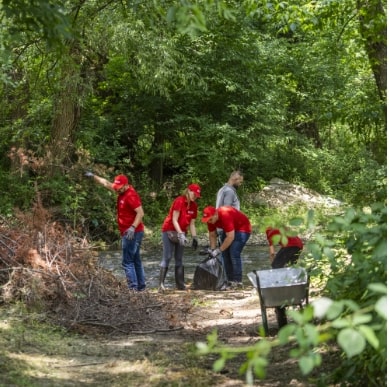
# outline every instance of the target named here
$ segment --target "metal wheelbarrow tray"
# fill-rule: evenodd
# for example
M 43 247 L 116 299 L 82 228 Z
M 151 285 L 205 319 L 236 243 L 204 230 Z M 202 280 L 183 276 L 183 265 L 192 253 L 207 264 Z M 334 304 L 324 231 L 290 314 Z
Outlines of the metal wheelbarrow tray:
M 309 288 L 309 276 L 307 272 L 304 268 L 294 267 L 254 271 L 247 274 L 249 279 L 258 292 L 261 308 L 262 318 L 266 336 L 268 333 L 268 326 L 267 321 L 266 308 L 271 307 L 298 305 L 301 307 L 303 303 L 308 304 Z

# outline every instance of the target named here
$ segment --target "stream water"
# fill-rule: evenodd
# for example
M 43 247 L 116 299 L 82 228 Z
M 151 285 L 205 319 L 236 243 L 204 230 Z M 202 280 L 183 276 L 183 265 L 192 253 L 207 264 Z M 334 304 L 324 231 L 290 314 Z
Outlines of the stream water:
M 270 269 L 269 254 L 269 250 L 267 246 L 245 246 L 242 254 L 243 268 L 243 284 L 248 287 L 251 283 L 246 275 L 253 270 Z M 158 281 L 162 251 L 163 250 L 141 251 L 141 256 L 144 268 L 146 280 L 146 287 L 151 288 L 158 287 Z M 103 267 L 111 271 L 116 275 L 124 278 L 124 272 L 121 266 L 122 256 L 122 251 L 102 251 L 99 255 L 99 264 Z M 193 278 L 196 267 L 205 257 L 199 254 L 200 249 L 195 251 L 188 247 L 185 251 L 184 255 L 185 277 L 185 281 L 187 285 L 193 282 Z M 166 279 L 165 284 L 167 288 L 171 288 L 175 287 L 174 272 L 174 259 L 172 259 Z

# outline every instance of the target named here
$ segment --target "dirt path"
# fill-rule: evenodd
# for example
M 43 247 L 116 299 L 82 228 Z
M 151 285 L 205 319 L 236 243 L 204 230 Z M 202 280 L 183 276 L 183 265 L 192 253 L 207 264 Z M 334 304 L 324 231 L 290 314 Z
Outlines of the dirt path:
M 203 386 L 238 387 L 245 386 L 245 376 L 238 373 L 245 358 L 242 354 L 227 363 L 222 372 L 214 372 L 212 366 L 217 357 L 212 355 L 198 357 L 194 348 L 197 342 L 206 342 L 208 334 L 217 329 L 220 342 L 234 347 L 251 344 L 263 339 L 258 336 L 258 327 L 262 322 L 259 301 L 256 291 L 250 287 L 240 291 L 211 292 L 207 291 L 169 291 L 162 295 L 154 291 L 137 294 L 127 294 L 126 301 L 120 300 L 121 311 L 124 321 L 105 314 L 105 321 L 84 318 L 67 330 L 58 331 L 54 328 L 40 327 L 33 316 L 15 320 L 15 316 L 7 315 L 0 308 L 1 318 L 0 331 L 9 335 L 0 335 L 0 342 L 4 357 L 0 352 L 0 385 L 31 386 L 108 386 L 112 387 L 169 386 Z M 268 358 L 269 362 L 266 379 L 255 381 L 255 386 L 315 386 L 300 374 L 296 361 L 289 358 L 289 348 L 275 347 Z M 140 302 L 143 306 L 144 320 L 126 333 L 125 322 L 136 317 L 135 308 Z M 277 333 L 277 327 L 273 310 L 268 308 L 267 313 L 271 340 Z M 20 374 L 20 383 L 8 378 L 6 373 L 2 371 L 2 364 L 6 364 Z M 333 366 L 331 361 L 325 363 L 320 372 Z M 111 304 L 112 315 L 118 312 Z
M 155 306 L 162 299 L 172 305 L 176 305 L 176 311 L 166 317 L 170 319 L 170 329 L 157 329 L 150 331 L 149 326 L 142 331 L 141 327 L 129 334 L 124 334 L 108 326 L 81 324 L 77 325 L 77 335 L 63 335 L 50 348 L 44 347 L 33 338 L 25 337 L 21 350 L 13 352 L 10 357 L 15 361 L 25 365 L 31 370 L 29 382 L 32 386 L 187 386 L 245 386 L 245 377 L 238 372 L 243 356 L 233 360 L 219 373 L 213 372 L 212 365 L 216 359 L 215 355 L 198 357 L 194 352 L 195 342 L 205 342 L 208 334 L 217 328 L 220 342 L 233 346 L 253 343 L 260 339 L 257 332 L 261 319 L 258 297 L 253 288 L 240 291 L 215 292 L 197 291 L 177 292 L 172 290 L 163 295 L 153 292 L 140 296 L 152 299 Z M 309 386 L 300 376 L 295 362 L 290 361 L 286 350 L 279 350 L 270 358 L 271 362 L 266 379 L 255 384 L 261 386 Z M 274 313 L 269 309 L 268 317 L 271 336 L 277 332 Z M 131 309 L 134 296 L 130 296 L 128 304 L 121 307 Z M 155 318 L 150 311 L 150 319 Z

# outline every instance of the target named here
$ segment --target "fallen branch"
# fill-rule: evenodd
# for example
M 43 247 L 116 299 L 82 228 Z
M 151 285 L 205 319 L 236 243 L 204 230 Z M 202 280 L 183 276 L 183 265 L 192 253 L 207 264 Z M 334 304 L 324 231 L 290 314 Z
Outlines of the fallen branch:
M 106 364 L 106 362 L 95 362 L 93 363 L 87 363 L 79 364 L 69 365 L 59 366 L 55 366 L 53 367 L 57 369 L 62 368 L 66 368 L 79 367 L 90 366 L 97 365 Z
M 167 333 L 181 330 L 184 328 L 182 327 L 175 327 L 177 328 L 161 329 L 156 329 L 144 331 L 131 331 L 128 333 L 137 334 L 143 334 L 160 333 Z

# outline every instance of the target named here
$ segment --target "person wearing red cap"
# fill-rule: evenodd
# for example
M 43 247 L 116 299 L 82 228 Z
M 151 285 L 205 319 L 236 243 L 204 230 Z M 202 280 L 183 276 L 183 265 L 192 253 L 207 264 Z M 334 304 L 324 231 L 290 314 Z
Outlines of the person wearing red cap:
M 302 251 L 303 247 L 303 243 L 301 239 L 297 236 L 291 236 L 285 228 L 281 233 L 281 230 L 276 228 L 268 227 L 266 229 L 266 236 L 268 241 L 271 264 L 273 269 L 282 268 L 287 265 L 296 263 Z M 281 247 L 276 255 L 275 250 L 274 243 L 278 243 Z
M 137 291 L 142 291 L 146 289 L 144 270 L 140 255 L 140 248 L 144 234 L 144 225 L 142 221 L 144 213 L 140 197 L 132 185 L 130 185 L 127 176 L 121 174 L 115 177 L 112 184 L 106 179 L 98 176 L 90 172 L 86 172 L 85 176 L 89 177 L 106 188 L 118 193 L 117 202 L 117 222 L 120 234 L 122 238 L 122 266 L 125 272 L 129 289 Z
M 286 266 L 295 264 L 301 254 L 303 247 L 303 241 L 297 236 L 292 236 L 286 228 L 280 229 L 271 227 L 267 227 L 265 232 L 269 246 L 270 259 L 272 268 L 275 269 L 282 268 Z M 286 307 L 276 307 L 275 310 L 278 324 L 280 328 L 287 324 Z M 278 244 L 281 246 L 276 255 L 274 244 Z
M 246 215 L 232 206 L 222 206 L 218 208 L 211 206 L 206 206 L 203 211 L 203 215 L 201 221 L 207 224 L 209 236 L 210 247 L 212 251 L 211 255 L 214 257 L 222 253 L 228 282 L 230 287 L 242 287 L 242 264 L 241 253 L 251 235 L 252 230 L 250 221 Z M 217 248 L 217 229 L 222 229 L 226 236 L 219 248 Z
M 195 221 L 197 217 L 198 209 L 196 199 L 201 197 L 201 189 L 198 184 L 192 183 L 187 186 L 182 195 L 178 196 L 173 202 L 165 219 L 162 226 L 163 257 L 160 265 L 159 286 L 159 292 L 165 291 L 165 280 L 168 270 L 170 261 L 173 255 L 175 260 L 175 276 L 176 288 L 179 290 L 185 290 L 184 271 L 183 259 L 184 247 L 187 242 L 186 234 L 189 228 L 192 238 L 192 247 L 195 251 L 198 246 L 198 241 L 196 231 Z

